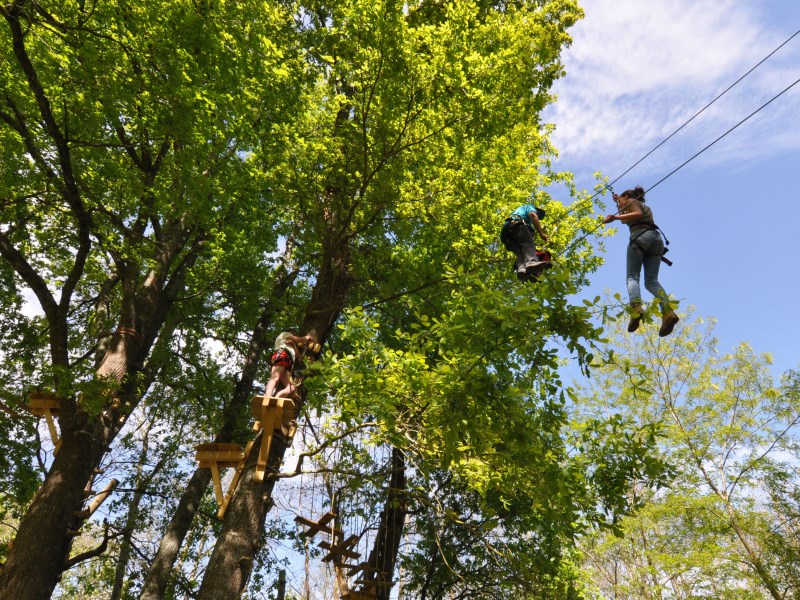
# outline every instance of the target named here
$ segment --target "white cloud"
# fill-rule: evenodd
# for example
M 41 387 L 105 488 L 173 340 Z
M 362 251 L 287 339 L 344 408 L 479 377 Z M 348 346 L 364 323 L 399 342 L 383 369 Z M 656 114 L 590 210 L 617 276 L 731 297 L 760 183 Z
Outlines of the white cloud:
M 586 17 L 571 30 L 575 42 L 563 55 L 567 76 L 556 84 L 558 102 L 547 110 L 546 119 L 557 125 L 553 140 L 561 155 L 557 168 L 590 172 L 600 169 L 612 178 L 624 171 L 791 35 L 783 22 L 768 24 L 766 5 L 725 0 L 585 0 Z M 662 175 L 683 162 L 800 77 L 800 34 L 639 166 L 635 174 Z M 792 130 L 800 105 L 800 83 L 704 154 L 702 161 L 713 162 L 753 159 L 800 149 L 800 137 Z

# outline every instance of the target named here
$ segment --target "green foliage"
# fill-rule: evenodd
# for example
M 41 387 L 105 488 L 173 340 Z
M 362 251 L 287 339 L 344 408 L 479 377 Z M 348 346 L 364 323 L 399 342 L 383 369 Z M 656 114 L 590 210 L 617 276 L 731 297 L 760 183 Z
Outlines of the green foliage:
M 350 428 L 363 432 L 335 442 L 339 484 L 370 499 L 361 516 L 366 520 L 382 502 L 389 448 L 405 450 L 418 551 L 407 558 L 416 588 L 425 587 L 424 570 L 432 562 L 441 591 L 454 587 L 575 597 L 574 538 L 596 527 L 618 528 L 619 518 L 637 508 L 625 495 L 633 481 L 659 486 L 668 472 L 654 450 L 659 428 L 619 416 L 572 420 L 559 371 L 559 348 L 565 348 L 587 370 L 603 334 L 592 320 L 597 303 L 570 304 L 602 260 L 584 239 L 598 225 L 589 202 L 572 205 L 543 191 L 562 184 L 577 201 L 589 196 L 572 188 L 570 175 L 551 171 L 550 129 L 539 117 L 563 68 L 559 56 L 581 11 L 573 0 L 525 2 L 407 2 L 348 0 L 340 2 L 134 3 L 63 3 L 47 15 L 30 4 L 25 42 L 36 74 L 27 73 L 11 52 L 0 56 L 0 92 L 15 109 L 1 109 L 0 233 L 38 273 L 55 298 L 73 276 L 78 278 L 68 309 L 68 360 L 56 360 L 47 344 L 54 317 L 21 317 L 24 268 L 3 266 L 2 318 L 3 373 L 14 398 L 32 385 L 59 385 L 85 415 L 103 417 L 118 386 L 137 386 L 127 423 L 105 461 L 126 489 L 107 507 L 113 529 L 123 530 L 140 482 L 148 487 L 133 525 L 152 551 L 190 470 L 191 446 L 217 434 L 257 318 L 266 305 L 274 306 L 276 331 L 329 308 L 336 325 L 316 377 L 308 379 L 309 408 L 334 436 Z M 556 266 L 533 287 L 518 284 L 496 239 L 503 217 L 532 193 L 548 213 L 546 225 Z M 152 348 L 122 380 L 97 376 L 111 332 L 131 319 L 132 297 L 154 293 L 145 285 L 160 277 L 162 287 L 178 281 L 166 305 L 134 315 L 138 325 L 164 317 Z M 216 510 L 208 493 L 184 546 L 170 598 L 196 586 L 188 576 L 204 561 L 219 524 L 206 518 Z M 30 422 L 6 450 L 17 466 L 12 485 L 19 504 L 30 498 Z M 67 148 L 55 136 L 31 90 L 34 74 L 52 108 Z M 81 567 L 75 581 L 93 577 L 98 591 L 110 586 L 106 563 Z M 297 273 L 284 298 L 264 298 L 280 275 Z M 129 590 L 138 587 L 147 560 L 137 556 L 127 574 Z M 141 423 L 159 443 L 141 465 Z M 89 239 L 85 265 L 75 264 L 75 248 Z M 246 438 L 245 415 L 239 415 L 240 442 Z M 67 578 L 64 594 L 80 587 Z
M 756 356 L 746 343 L 727 354 L 718 354 L 711 326 L 687 316 L 678 335 L 656 341 L 646 327 L 643 334 L 622 334 L 622 321 L 615 327 L 611 345 L 616 351 L 593 368 L 595 378 L 590 389 L 574 396 L 579 413 L 597 415 L 613 414 L 664 430 L 659 443 L 663 455 L 672 464 L 674 478 L 667 489 L 657 491 L 644 482 L 633 482 L 627 492 L 629 499 L 643 506 L 642 512 L 621 522 L 622 539 L 602 535 L 587 538 L 582 546 L 596 582 L 605 593 L 635 595 L 645 589 L 678 595 L 707 595 L 723 598 L 760 598 L 798 586 L 789 564 L 796 551 L 792 526 L 793 486 L 797 486 L 797 397 L 790 373 L 782 386 L 775 386 L 769 371 L 769 355 Z M 626 575 L 612 579 L 608 574 L 613 569 Z

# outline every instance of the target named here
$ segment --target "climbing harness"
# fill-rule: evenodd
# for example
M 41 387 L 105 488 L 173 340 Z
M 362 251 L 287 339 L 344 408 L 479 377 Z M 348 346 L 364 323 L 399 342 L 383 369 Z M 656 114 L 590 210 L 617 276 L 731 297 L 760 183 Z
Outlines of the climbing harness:
M 500 232 L 500 241 L 507 250 L 513 252 L 515 247 L 511 234 L 513 227 L 523 222 L 522 218 L 513 214 L 512 216 L 506 217 Z
M 645 226 L 647 229 L 639 233 L 634 237 L 630 239 L 629 244 L 634 245 L 644 254 L 649 254 L 641 245 L 637 240 L 644 234 L 650 231 L 656 231 L 660 234 L 664 241 L 664 249 L 661 255 L 661 261 L 665 263 L 669 266 L 673 266 L 673 262 L 664 256 L 669 250 L 669 241 L 664 233 L 657 225 L 649 223 L 641 223 L 640 225 Z

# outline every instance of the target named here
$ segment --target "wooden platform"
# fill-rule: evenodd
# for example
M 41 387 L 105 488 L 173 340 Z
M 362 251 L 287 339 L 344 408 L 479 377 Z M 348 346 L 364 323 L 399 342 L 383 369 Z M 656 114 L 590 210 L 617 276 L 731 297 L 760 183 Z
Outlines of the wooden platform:
M 28 408 L 32 414 L 38 417 L 45 417 L 51 440 L 54 446 L 54 454 L 58 453 L 61 443 L 61 439 L 58 430 L 55 425 L 54 419 L 60 412 L 62 398 L 55 394 L 50 392 L 32 392 L 29 397 Z
M 196 458 L 200 468 L 210 468 L 212 475 L 215 495 L 219 509 L 217 516 L 220 519 L 224 518 L 225 513 L 239 482 L 246 458 L 252 447 L 254 441 L 250 441 L 244 449 L 239 445 L 234 443 L 212 443 L 200 444 L 196 446 Z M 223 494 L 220 471 L 221 468 L 235 468 L 236 470 L 227 491 Z
M 345 593 L 340 596 L 341 600 L 375 600 L 377 597 L 377 593 L 353 590 Z

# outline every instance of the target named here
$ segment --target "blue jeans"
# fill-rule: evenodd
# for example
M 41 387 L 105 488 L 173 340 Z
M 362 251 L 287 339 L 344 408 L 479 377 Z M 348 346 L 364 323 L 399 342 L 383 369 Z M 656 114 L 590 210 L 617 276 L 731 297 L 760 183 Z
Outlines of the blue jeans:
M 644 233 L 637 238 L 636 243 L 629 243 L 627 250 L 627 288 L 630 304 L 641 304 L 640 277 L 642 267 L 644 267 L 646 289 L 656 297 L 663 313 L 669 309 L 669 301 L 667 293 L 657 280 L 664 246 L 662 237 L 657 231 L 653 230 Z

